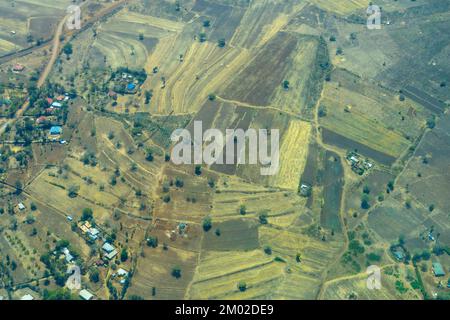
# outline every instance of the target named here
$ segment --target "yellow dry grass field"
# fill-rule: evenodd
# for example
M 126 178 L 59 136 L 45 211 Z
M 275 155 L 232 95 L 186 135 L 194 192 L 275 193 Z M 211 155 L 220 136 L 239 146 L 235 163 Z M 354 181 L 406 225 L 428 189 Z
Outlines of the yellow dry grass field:
M 262 250 L 254 250 L 245 252 L 210 252 L 202 253 L 197 270 L 192 283 L 187 294 L 187 298 L 192 299 L 258 299 L 269 298 L 277 284 L 282 278 L 284 273 L 284 266 L 280 263 L 274 262 L 272 257 L 265 255 Z M 241 281 L 246 283 L 248 289 L 242 292 L 238 289 L 238 285 Z M 223 268 L 225 263 L 228 268 Z
M 232 218 L 238 218 L 242 217 L 239 211 L 241 205 L 245 205 L 246 209 L 246 217 L 257 217 L 262 213 L 267 213 L 268 217 L 277 216 L 290 216 L 290 220 L 295 218 L 294 213 L 298 213 L 300 206 L 304 205 L 304 199 L 300 198 L 294 192 L 272 191 L 268 190 L 264 192 L 252 193 L 245 193 L 233 191 L 229 191 L 222 188 L 220 192 L 215 194 L 213 200 L 213 206 L 211 214 L 212 218 L 218 220 L 222 220 Z
M 287 131 L 286 131 L 280 150 L 280 172 L 275 176 L 273 185 L 288 189 L 297 190 L 298 188 L 300 176 L 303 172 L 306 162 L 310 136 L 311 132 L 311 126 L 309 123 L 297 120 L 292 120 Z
M 171 36 L 160 40 L 154 52 L 149 58 L 146 64 L 146 70 L 150 75 L 144 84 L 143 89 L 153 90 L 153 96 L 150 111 L 164 114 L 173 110 L 177 113 L 197 112 L 210 93 L 215 92 L 231 79 L 249 58 L 249 53 L 245 50 L 230 48 L 220 48 L 214 43 L 203 43 L 195 42 L 182 49 L 175 46 L 177 37 Z M 152 70 L 155 66 L 159 66 L 159 73 L 152 76 Z M 162 85 L 161 77 L 165 77 L 165 86 Z M 179 54 L 184 55 L 181 62 Z
M 115 16 L 117 20 L 134 24 L 142 24 L 142 25 L 155 27 L 163 30 L 167 30 L 173 32 L 182 32 L 184 25 L 183 23 L 171 20 L 160 18 L 153 16 L 144 15 L 136 12 L 125 9 Z M 145 29 L 137 29 L 136 32 L 143 32 Z
M 344 0 L 346 1 L 338 0 L 307 0 L 310 2 L 318 6 L 324 10 L 330 11 L 342 15 L 346 15 L 358 10 L 365 10 L 368 6 L 370 2 L 369 0 Z

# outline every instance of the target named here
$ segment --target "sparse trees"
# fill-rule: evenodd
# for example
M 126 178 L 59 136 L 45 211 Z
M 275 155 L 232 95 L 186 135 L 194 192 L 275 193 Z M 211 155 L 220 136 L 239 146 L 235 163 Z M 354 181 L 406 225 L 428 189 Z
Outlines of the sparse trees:
M 212 221 L 210 217 L 206 217 L 203 219 L 202 226 L 204 231 L 207 232 L 212 228 Z

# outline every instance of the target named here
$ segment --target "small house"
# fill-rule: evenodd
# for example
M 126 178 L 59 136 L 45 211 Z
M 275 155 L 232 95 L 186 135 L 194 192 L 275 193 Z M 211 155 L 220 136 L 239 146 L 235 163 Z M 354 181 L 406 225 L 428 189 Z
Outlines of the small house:
M 73 217 L 69 215 L 68 217 L 67 215 L 67 220 L 69 221 L 73 221 Z
M 52 105 L 53 101 L 53 99 L 49 97 L 47 97 L 46 100 L 48 104 L 48 105 Z
M 309 197 L 311 194 L 311 188 L 312 190 L 311 186 L 308 185 L 304 183 L 302 183 L 300 187 L 300 194 L 305 197 Z
M 103 250 L 107 253 L 109 253 L 115 250 L 114 246 L 113 246 L 109 243 L 107 242 L 106 241 L 102 247 Z
M 64 101 L 65 97 L 64 95 L 61 95 L 55 98 L 57 99 L 55 100 L 60 101 Z
M 93 240 L 97 240 L 99 233 L 100 233 L 98 229 L 94 228 L 90 228 L 87 233 L 88 233 L 89 237 Z
M 85 289 L 84 289 L 79 292 L 79 296 L 84 300 L 88 300 L 86 301 L 93 300 L 91 299 L 95 296 L 87 290 Z
M 105 252 L 106 253 L 105 256 L 108 260 L 112 260 L 118 253 L 116 249 L 112 245 L 107 242 L 106 241 L 102 247 L 102 248 Z
M 442 266 L 439 262 L 435 262 L 433 263 L 432 264 L 432 269 L 435 276 L 436 277 L 440 277 L 445 276 L 445 274 L 444 270 Z
M 128 271 L 125 270 L 121 268 L 119 268 L 117 272 L 117 275 L 120 277 L 126 277 L 128 275 Z
M 63 105 L 59 102 L 53 102 L 51 105 L 52 107 L 57 108 L 61 108 L 62 106 Z
M 117 93 L 114 91 L 109 91 L 108 96 L 115 100 L 117 99 Z
M 71 255 L 69 250 L 67 249 L 69 248 L 63 248 L 62 251 L 64 253 L 66 261 L 69 263 L 74 259 L 72 255 Z
M 26 207 L 25 206 L 23 203 L 19 203 L 18 205 L 18 209 L 21 211 L 25 210 Z
M 127 90 L 132 91 L 136 88 L 136 85 L 132 83 L 129 83 L 127 86 Z
M 26 67 L 18 63 L 14 65 L 12 69 L 13 72 L 22 72 L 25 68 Z
M 44 123 L 47 119 L 45 116 L 41 116 L 36 119 L 36 124 L 40 124 Z
M 50 129 L 50 135 L 60 135 L 62 132 L 62 127 L 60 126 L 52 126 Z

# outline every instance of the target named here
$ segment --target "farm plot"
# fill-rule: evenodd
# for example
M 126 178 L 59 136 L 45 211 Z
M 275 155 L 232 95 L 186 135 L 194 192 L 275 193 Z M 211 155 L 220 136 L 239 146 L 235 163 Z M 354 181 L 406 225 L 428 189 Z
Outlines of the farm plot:
M 285 76 L 292 62 L 293 56 L 297 54 L 298 39 L 290 33 L 280 32 L 258 52 L 251 62 L 237 74 L 234 80 L 224 91 L 223 96 L 231 100 L 244 102 L 252 105 L 259 106 L 269 105 L 275 89 L 279 86 L 281 86 Z
M 198 224 L 211 211 L 212 196 L 212 192 L 211 188 L 208 184 L 208 178 L 206 173 L 199 177 L 195 176 L 191 167 L 189 172 L 180 170 L 176 168 L 167 167 L 164 171 L 157 189 L 159 199 L 155 202 L 154 216 L 159 218 Z M 210 174 L 210 179 L 214 179 L 214 174 Z
M 395 284 L 398 279 L 396 277 L 382 273 L 381 282 L 381 290 L 371 290 L 367 288 L 367 274 L 365 272 L 353 276 L 343 277 L 342 280 L 334 280 L 328 285 L 324 295 L 324 299 L 331 300 L 345 300 L 353 298 L 360 300 L 391 300 L 400 299 L 411 300 L 420 299 L 418 292 L 408 288 L 408 292 L 400 294 L 395 288 Z
M 368 220 L 371 230 L 375 231 L 379 236 L 387 241 L 392 242 L 396 241 L 401 236 L 408 238 L 417 238 L 417 237 L 423 229 L 423 223 L 426 218 L 426 213 L 424 209 L 416 208 L 413 207 L 409 209 L 405 208 L 405 206 L 391 197 L 388 199 L 381 205 L 373 209 L 369 215 Z
M 32 35 L 32 42 L 41 39 L 48 39 L 52 35 L 54 26 L 56 25 L 56 17 L 63 17 L 65 8 L 70 4 L 67 0 L 62 0 L 52 1 L 48 0 L 42 1 L 28 0 L 24 0 L 13 3 L 4 1 L 0 4 L 0 55 L 6 54 L 31 46 L 29 35 Z
M 370 1 L 366 0 L 355 0 L 347 1 L 333 0 L 329 1 L 325 0 L 309 0 L 307 1 L 315 5 L 316 5 L 324 10 L 328 11 L 342 15 L 347 15 L 353 12 L 365 10 L 368 6 Z
M 271 297 L 274 289 L 283 276 L 283 265 L 274 261 L 271 257 L 264 254 L 262 250 L 255 250 L 244 252 L 224 252 L 208 251 L 202 254 L 194 278 L 187 295 L 188 299 L 266 299 Z M 243 281 L 246 285 L 247 289 L 243 292 L 238 289 L 238 284 Z M 222 267 L 226 264 L 227 268 Z
M 306 163 L 311 130 L 311 126 L 310 123 L 293 120 L 290 124 L 288 130 L 285 132 L 283 141 L 280 150 L 280 165 L 281 165 L 279 174 L 275 178 L 273 185 L 295 190 L 298 188 L 300 177 L 303 173 Z
M 256 2 L 251 2 L 248 7 L 241 21 L 241 25 L 246 27 L 237 29 L 235 34 L 231 40 L 231 45 L 250 49 L 250 48 L 262 46 L 269 41 L 281 30 L 288 24 L 290 17 L 301 10 L 306 4 L 306 2 L 300 2 L 294 3 L 286 1 L 275 1 L 264 0 Z
M 137 295 L 149 300 L 154 299 L 162 300 L 173 299 L 183 299 L 189 286 L 189 284 L 193 277 L 198 257 L 198 253 L 171 247 L 167 250 L 163 249 L 161 245 L 156 248 L 144 247 L 143 252 L 144 256 L 138 259 L 137 267 L 132 279 L 131 284 L 127 292 L 127 296 Z M 172 274 L 174 268 L 179 268 L 181 276 L 178 278 L 174 277 Z M 152 288 L 155 288 L 155 295 L 152 294 Z
M 147 72 L 151 74 L 154 67 L 159 67 L 157 74 L 150 75 L 143 87 L 154 91 L 149 110 L 154 113 L 167 113 L 173 110 L 178 113 L 195 112 L 203 105 L 209 94 L 216 92 L 227 84 L 249 58 L 249 52 L 231 47 L 219 48 L 216 43 L 193 41 L 188 29 L 179 38 L 167 37 L 161 40 L 147 62 L 146 67 Z M 163 77 L 165 81 L 161 82 Z
M 342 237 L 336 236 L 325 242 L 317 238 L 306 235 L 299 225 L 290 227 L 288 230 L 278 230 L 274 228 L 265 226 L 260 228 L 260 242 L 262 246 L 269 246 L 272 251 L 272 256 L 281 258 L 286 269 L 290 270 L 282 287 L 288 288 L 289 295 L 301 297 L 314 298 L 318 291 L 321 281 L 320 277 L 322 272 L 332 260 L 334 256 L 342 245 Z M 299 280 L 297 284 L 287 282 L 293 278 Z M 277 290 L 279 296 L 286 294 L 281 290 Z M 291 278 L 291 274 L 299 275 Z M 300 257 L 301 262 L 296 261 Z
M 424 206 L 428 206 L 432 204 L 444 212 L 450 210 L 445 194 L 449 186 L 449 175 L 448 158 L 450 154 L 450 145 L 448 141 L 450 117 L 446 114 L 437 124 L 433 130 L 426 133 L 421 143 L 418 147 L 414 157 L 410 162 L 407 168 L 399 179 L 399 183 L 404 186 L 408 185 L 410 191 Z
M 218 192 L 214 195 L 213 206 L 211 213 L 212 220 L 221 220 L 233 218 L 238 218 L 245 214 L 245 217 L 257 217 L 261 214 L 266 214 L 269 221 L 283 226 L 288 225 L 294 221 L 299 216 L 306 201 L 305 199 L 299 197 L 296 193 L 281 192 L 267 190 L 265 191 L 250 191 L 246 192 L 235 190 L 229 190 L 220 188 Z M 241 212 L 242 205 L 245 207 L 245 213 Z
M 202 249 L 217 251 L 235 251 L 242 250 L 244 251 L 257 249 L 259 247 L 258 232 L 258 226 L 255 221 L 240 219 L 234 219 L 212 224 L 212 229 L 208 232 L 207 232 L 203 238 L 203 242 Z M 216 231 L 219 230 L 219 233 Z
M 205 0 L 200 0 L 195 2 L 195 4 L 192 10 L 206 17 L 202 19 L 210 21 L 210 26 L 211 32 L 207 30 L 207 39 L 212 42 L 216 42 L 220 39 L 224 39 L 227 43 L 231 39 L 239 25 L 245 10 L 243 7 L 227 5 Z
M 327 129 L 356 142 L 365 145 L 369 148 L 395 158 L 399 156 L 411 143 L 408 139 L 418 135 L 418 132 L 423 124 L 423 117 L 416 117 L 417 105 L 413 106 L 409 105 L 400 105 L 398 109 L 392 108 L 393 97 L 387 100 L 373 96 L 367 96 L 364 91 L 356 91 L 342 87 L 337 86 L 336 83 L 326 83 L 321 105 L 326 109 L 326 116 L 320 118 L 320 123 Z M 402 122 L 408 123 L 405 125 L 397 125 Z
M 321 213 L 321 225 L 327 228 L 337 231 L 341 230 L 340 215 L 340 208 L 343 185 L 343 170 L 342 165 L 337 154 L 327 151 L 325 154 L 324 176 L 323 181 L 324 189 L 323 194 L 324 202 Z

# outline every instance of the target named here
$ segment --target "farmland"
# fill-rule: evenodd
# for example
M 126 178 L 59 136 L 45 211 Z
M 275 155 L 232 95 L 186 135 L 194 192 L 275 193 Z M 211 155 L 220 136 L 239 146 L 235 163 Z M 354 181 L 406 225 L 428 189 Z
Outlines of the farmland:
M 68 267 L 80 266 L 82 287 L 99 300 L 244 299 L 332 299 L 347 300 L 396 299 L 415 300 L 448 297 L 449 289 L 444 285 L 450 272 L 449 175 L 449 45 L 450 5 L 444 1 L 382 1 L 382 29 L 370 30 L 366 26 L 368 0 L 305 0 L 189 0 L 67 1 L 8 0 L 0 3 L 0 295 L 6 299 L 18 299 L 29 293 L 37 300 L 59 298 L 82 299 L 79 290 L 68 290 Z M 81 4 L 82 29 L 70 31 L 64 24 L 69 4 Z M 209 128 L 221 133 L 225 140 L 209 155 L 222 160 L 235 151 L 227 163 L 205 161 L 213 143 L 205 133 Z M 374 291 L 367 286 L 367 266 L 380 267 L 382 289 Z M 203 161 L 177 161 L 195 155 L 201 147 Z M 441 263 L 445 277 L 436 276 L 434 264 Z M 257 155 L 252 153 L 252 143 L 258 143 Z M 263 174 L 272 164 L 277 170 Z M 179 132 L 183 140 L 175 141 Z

